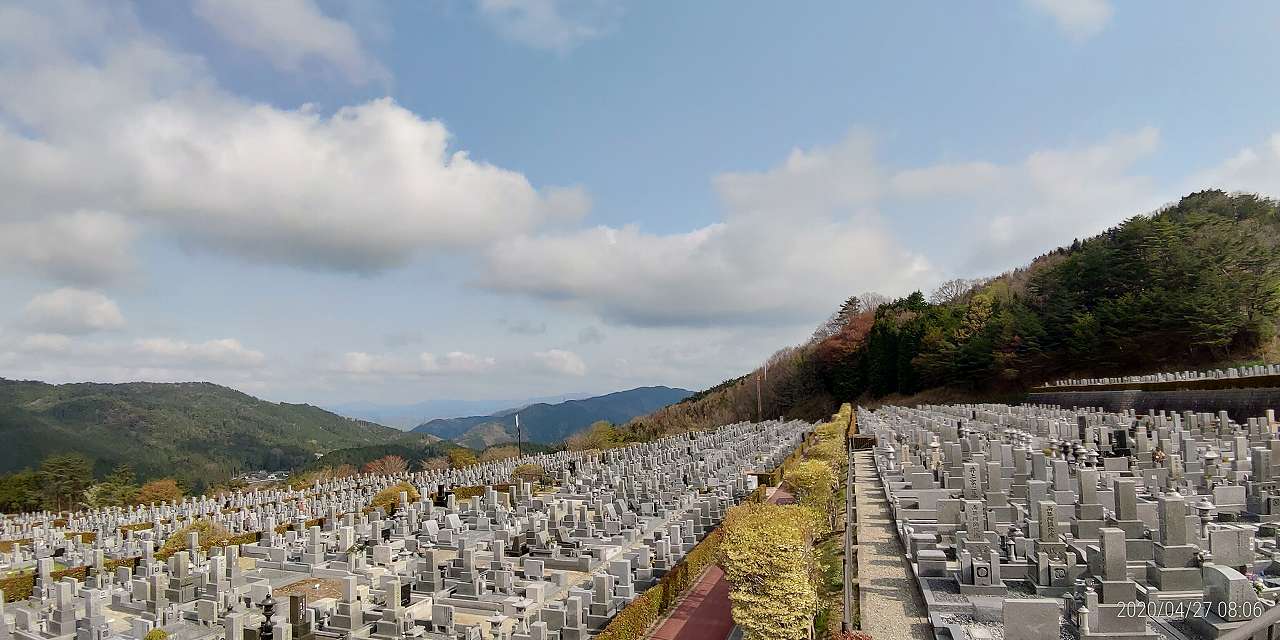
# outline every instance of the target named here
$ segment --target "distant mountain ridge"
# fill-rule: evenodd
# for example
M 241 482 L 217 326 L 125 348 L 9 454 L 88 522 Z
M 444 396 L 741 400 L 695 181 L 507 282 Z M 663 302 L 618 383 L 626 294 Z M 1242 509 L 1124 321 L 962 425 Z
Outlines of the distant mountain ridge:
M 591 397 L 588 393 L 569 393 L 552 396 L 530 398 L 519 400 L 468 400 L 440 399 L 408 404 L 386 404 L 370 402 L 357 402 L 329 405 L 324 408 L 340 415 L 369 421 L 407 431 L 416 426 L 435 419 L 487 414 L 509 408 L 542 402 L 551 404 Z
M 0 458 L 0 473 L 35 467 L 48 455 L 78 451 L 91 459 L 99 476 L 119 464 L 131 464 L 141 477 L 174 476 L 193 486 L 249 470 L 294 468 L 311 462 L 317 454 L 348 447 L 422 440 L 387 426 L 343 417 L 310 405 L 267 402 L 235 390 L 210 383 L 133 383 L 115 384 L 79 383 L 54 385 L 35 381 L 0 380 Z
M 515 417 L 519 413 L 524 440 L 532 442 L 557 443 L 598 421 L 603 420 L 620 424 L 678 402 L 692 395 L 693 391 L 662 386 L 653 386 L 621 391 L 590 398 L 571 400 L 554 404 L 536 403 L 522 407 L 502 410 L 488 415 L 432 420 L 413 428 L 413 432 L 433 435 L 473 448 L 483 448 L 494 444 L 516 440 Z

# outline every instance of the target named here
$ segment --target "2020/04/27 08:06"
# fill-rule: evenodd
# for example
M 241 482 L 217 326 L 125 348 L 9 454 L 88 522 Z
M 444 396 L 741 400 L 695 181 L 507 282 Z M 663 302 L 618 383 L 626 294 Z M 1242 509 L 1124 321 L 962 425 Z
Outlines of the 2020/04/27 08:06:
M 1228 619 L 1240 617 L 1252 618 L 1262 614 L 1265 608 L 1261 601 L 1245 602 L 1173 601 L 1139 602 L 1124 603 L 1117 615 L 1122 618 L 1145 617 L 1155 617 L 1179 619 L 1201 617 L 1206 617 L 1211 613 L 1220 618 Z

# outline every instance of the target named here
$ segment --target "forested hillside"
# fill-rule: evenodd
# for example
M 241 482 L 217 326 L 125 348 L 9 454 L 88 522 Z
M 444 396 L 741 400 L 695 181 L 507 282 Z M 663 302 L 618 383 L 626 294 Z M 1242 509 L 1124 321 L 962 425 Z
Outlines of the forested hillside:
M 891 395 L 933 394 L 954 399 L 1007 397 L 1054 377 L 1114 375 L 1277 357 L 1275 334 L 1280 297 L 1280 207 L 1276 199 L 1205 190 L 1153 214 L 1136 216 L 1097 236 L 1075 242 L 1036 259 L 1029 266 L 987 280 L 947 282 L 927 297 L 920 292 L 890 302 L 872 293 L 850 298 L 804 345 L 779 351 L 770 361 L 766 377 L 759 370 L 631 423 L 629 429 L 647 434 L 667 433 L 756 417 L 758 377 L 760 381 L 760 412 L 767 416 L 788 414 L 812 419 L 829 414 L 840 400 L 872 400 Z
M 242 471 L 288 469 L 308 463 L 317 454 L 340 448 L 392 442 L 407 438 L 421 440 L 381 425 L 345 418 L 312 406 L 266 402 L 235 390 L 208 383 L 51 384 L 0 379 L 0 437 L 6 445 L 0 448 L 0 472 L 34 468 L 47 456 L 69 453 L 85 454 L 99 478 L 118 465 L 129 465 L 142 478 L 173 476 L 192 487 L 224 479 Z

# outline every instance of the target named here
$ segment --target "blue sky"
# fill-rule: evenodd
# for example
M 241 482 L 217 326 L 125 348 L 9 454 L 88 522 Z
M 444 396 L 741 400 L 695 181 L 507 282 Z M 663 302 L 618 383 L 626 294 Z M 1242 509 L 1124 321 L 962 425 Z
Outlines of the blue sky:
M 1280 193 L 1280 85 L 1274 63 L 1280 11 L 1276 4 L 1035 0 L 1000 3 L 813 3 L 514 0 L 379 2 L 209 0 L 105 4 L 62 1 L 0 4 L 0 187 L 8 192 L 0 216 L 0 376 L 62 381 L 212 380 L 272 399 L 319 403 L 515 398 L 658 384 L 702 388 L 752 368 L 777 349 L 804 340 L 842 298 L 865 290 L 899 295 L 952 278 L 992 274 L 1205 186 Z

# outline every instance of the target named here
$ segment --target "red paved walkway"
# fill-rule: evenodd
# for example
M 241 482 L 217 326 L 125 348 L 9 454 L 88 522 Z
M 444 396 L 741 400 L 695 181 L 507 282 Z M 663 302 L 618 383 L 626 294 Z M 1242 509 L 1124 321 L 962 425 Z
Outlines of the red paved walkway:
M 731 615 L 729 596 L 730 586 L 719 567 L 712 565 L 671 614 L 649 637 L 653 640 L 724 640 L 732 630 L 734 625 Z
M 664 621 L 647 637 L 651 640 L 724 640 L 734 628 L 729 597 L 730 586 L 719 567 L 713 565 L 706 570 L 697 583 Z M 777 503 L 781 500 L 791 501 L 794 497 L 780 486 L 769 499 L 769 503 Z

